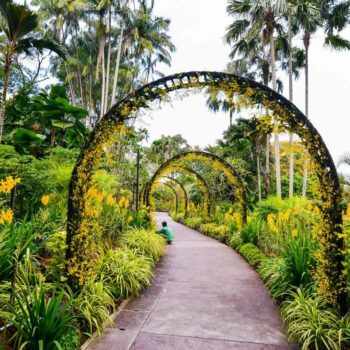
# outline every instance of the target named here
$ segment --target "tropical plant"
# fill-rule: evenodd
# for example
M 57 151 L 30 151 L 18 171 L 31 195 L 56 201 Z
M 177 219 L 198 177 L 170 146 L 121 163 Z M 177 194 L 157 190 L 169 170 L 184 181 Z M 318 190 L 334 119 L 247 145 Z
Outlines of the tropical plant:
M 151 259 L 137 254 L 136 252 L 128 248 L 125 247 L 114 250 L 111 249 L 102 254 L 99 260 L 99 273 L 104 277 L 104 283 L 108 285 L 113 296 L 118 299 L 124 299 L 138 295 L 142 288 L 149 286 L 152 274 L 151 267 L 153 263 Z
M 41 52 L 46 49 L 56 53 L 63 58 L 65 58 L 65 52 L 64 48 L 54 41 L 47 38 L 38 38 L 34 33 L 38 28 L 38 16 L 29 10 L 27 6 L 14 3 L 10 0 L 5 0 L 0 3 L 0 29 L 5 35 L 5 40 L 1 43 L 0 50 L 4 57 L 4 78 L 0 114 L 0 143 L 1 143 L 3 132 L 3 127 L 6 108 L 7 92 L 11 68 L 18 55 L 22 53 L 30 54 L 33 49 L 35 49 Z
M 122 234 L 118 239 L 117 244 L 121 247 L 125 246 L 137 253 L 138 255 L 150 258 L 154 265 L 163 255 L 165 247 L 165 241 L 162 236 L 155 233 L 154 230 L 149 230 L 136 228 L 127 231 Z
M 103 329 L 106 324 L 111 323 L 110 313 L 114 311 L 115 307 L 115 303 L 111 289 L 104 279 L 91 278 L 86 280 L 84 285 L 80 292 L 74 297 L 74 304 L 76 308 L 76 313 L 77 319 L 83 331 L 86 331 L 92 334 L 94 330 L 101 334 Z
M 289 298 L 282 306 L 282 313 L 288 325 L 288 332 L 290 337 L 298 340 L 302 346 L 302 350 L 313 349 L 321 349 L 338 350 L 343 349 L 344 342 L 342 326 L 345 320 L 340 318 L 336 310 L 330 309 L 325 298 L 315 294 L 298 289 L 289 293 Z
M 8 304 L 8 312 L 3 315 L 6 319 L 14 325 L 15 329 L 14 340 L 16 348 L 23 349 L 37 350 L 48 349 L 61 349 L 60 340 L 64 336 L 66 331 L 73 326 L 74 317 L 73 312 L 74 306 L 66 293 L 61 289 L 55 289 L 48 291 L 45 287 L 42 280 L 40 278 L 33 287 L 28 283 L 22 286 L 22 289 L 13 291 L 15 305 Z

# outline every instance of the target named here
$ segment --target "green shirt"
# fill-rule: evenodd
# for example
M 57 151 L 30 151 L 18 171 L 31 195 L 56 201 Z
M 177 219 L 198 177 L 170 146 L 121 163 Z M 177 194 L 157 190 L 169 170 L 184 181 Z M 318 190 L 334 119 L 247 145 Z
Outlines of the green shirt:
M 167 241 L 173 241 L 175 237 L 174 236 L 172 229 L 168 226 L 164 226 L 166 227 L 163 227 L 157 232 L 163 234 L 165 237 Z

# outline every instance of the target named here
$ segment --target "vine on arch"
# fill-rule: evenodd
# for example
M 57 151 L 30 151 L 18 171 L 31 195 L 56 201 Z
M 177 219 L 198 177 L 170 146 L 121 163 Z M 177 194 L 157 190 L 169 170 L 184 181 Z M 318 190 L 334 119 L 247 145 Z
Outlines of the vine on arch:
M 89 188 L 92 175 L 101 159 L 105 148 L 116 133 L 121 132 L 126 119 L 134 117 L 136 112 L 142 108 L 147 108 L 154 100 L 165 100 L 170 92 L 178 90 L 197 88 L 203 89 L 208 88 L 220 91 L 229 91 L 237 96 L 236 104 L 240 107 L 261 108 L 285 127 L 285 129 L 298 135 L 311 156 L 320 184 L 319 189 L 320 207 L 323 219 L 320 228 L 320 248 L 318 252 L 318 264 L 316 273 L 318 281 L 318 292 L 327 297 L 330 302 L 335 303 L 336 299 L 343 307 L 345 303 L 345 279 L 342 272 L 344 259 L 343 250 L 341 195 L 339 181 L 334 163 L 326 146 L 320 135 L 310 122 L 297 107 L 278 93 L 263 85 L 248 79 L 232 74 L 213 72 L 189 72 L 174 75 L 160 79 L 144 86 L 116 104 L 112 108 L 96 126 L 82 150 L 73 172 L 69 190 L 67 234 L 67 271 L 71 281 L 84 283 L 84 276 L 89 275 L 89 265 L 92 258 L 94 240 L 92 236 L 93 231 L 89 224 L 89 215 L 86 208 L 86 194 Z

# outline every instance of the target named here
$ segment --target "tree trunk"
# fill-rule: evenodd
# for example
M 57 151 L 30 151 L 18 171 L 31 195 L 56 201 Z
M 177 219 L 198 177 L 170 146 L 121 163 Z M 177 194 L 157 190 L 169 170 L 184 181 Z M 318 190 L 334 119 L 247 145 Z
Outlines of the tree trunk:
M 111 55 L 111 33 L 112 23 L 111 14 L 111 10 L 110 8 L 109 15 L 109 24 L 108 43 L 107 63 L 106 81 L 105 84 L 105 95 L 104 110 L 104 114 L 107 112 L 108 106 L 109 86 L 110 84 L 110 79 L 109 74 L 110 76 Z
M 310 38 L 310 34 L 311 33 L 306 30 L 305 29 L 303 40 L 305 52 L 305 114 L 307 118 L 309 115 L 309 52 Z M 308 165 L 309 161 L 307 156 L 304 163 L 303 180 L 302 197 L 306 196 L 307 189 L 308 173 Z
M 260 161 L 260 141 L 259 139 L 256 143 L 256 155 L 257 167 L 258 185 L 258 192 L 259 202 L 261 202 L 262 198 L 261 182 L 261 178 Z
M 266 136 L 265 155 L 266 160 L 265 169 L 265 190 L 266 198 L 268 198 L 270 194 L 270 134 L 267 134 Z
M 232 126 L 233 118 L 233 110 L 234 109 L 230 108 L 229 119 L 229 126 L 231 127 Z
M 52 149 L 55 145 L 55 130 L 53 129 L 51 129 L 50 134 L 50 146 Z
M 293 63 L 292 40 L 291 16 L 291 15 L 289 13 L 288 18 L 288 37 L 289 53 L 288 64 L 289 84 L 289 99 L 292 103 L 293 101 Z M 294 194 L 294 161 L 293 138 L 293 133 L 291 132 L 290 131 L 289 136 L 290 155 L 289 164 L 289 197 L 292 198 Z
M 305 197 L 306 197 L 307 189 L 308 171 L 309 160 L 307 156 L 304 162 L 303 171 L 303 179 L 302 196 Z
M 281 183 L 280 160 L 280 148 L 278 130 L 278 121 L 274 120 L 274 139 L 275 161 L 276 183 L 276 195 L 281 198 Z M 277 90 L 276 72 L 275 51 L 275 45 L 273 33 L 273 29 L 270 32 L 270 39 L 271 59 L 272 81 L 272 86 L 275 91 Z
M 268 198 L 270 194 L 270 134 L 266 134 L 265 151 L 265 161 L 266 159 L 265 166 L 265 198 Z M 268 86 L 269 82 L 269 68 L 270 64 L 266 59 L 263 63 L 263 77 L 264 85 Z
M 106 81 L 105 76 L 105 54 L 103 50 L 102 57 L 102 87 L 101 91 L 100 108 L 100 118 L 101 120 L 104 115 L 104 111 L 105 93 L 105 85 Z
M 115 67 L 114 77 L 112 95 L 111 101 L 111 105 L 112 107 L 115 103 L 116 97 L 116 91 L 118 79 L 119 70 L 121 57 L 122 45 L 124 34 L 124 25 L 122 25 L 120 34 L 119 39 L 118 47 L 117 52 Z
M 2 141 L 3 132 L 6 107 L 7 93 L 9 77 L 10 70 L 11 64 L 11 59 L 10 55 L 6 54 L 5 58 L 4 75 L 3 89 L 2 94 L 2 98 L 1 102 L 2 104 L 0 110 L 0 145 Z

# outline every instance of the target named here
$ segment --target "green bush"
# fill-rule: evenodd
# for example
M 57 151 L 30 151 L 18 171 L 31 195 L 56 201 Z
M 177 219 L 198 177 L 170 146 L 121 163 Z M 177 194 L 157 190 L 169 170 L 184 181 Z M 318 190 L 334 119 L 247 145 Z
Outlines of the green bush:
M 341 319 L 336 310 L 330 309 L 326 299 L 316 294 L 305 292 L 298 288 L 296 291 L 289 294 L 289 300 L 285 302 L 282 307 L 282 314 L 288 326 L 288 334 L 291 339 L 295 338 L 302 346 L 302 350 L 314 349 L 340 350 L 345 348 L 349 341 L 349 314 Z
M 239 252 L 248 262 L 249 264 L 255 268 L 257 268 L 261 263 L 263 261 L 266 259 L 265 255 L 254 245 L 251 243 L 246 243 L 240 247 Z
M 233 232 L 227 239 L 227 243 L 232 249 L 237 250 L 243 245 L 240 232 Z
M 109 250 L 100 257 L 99 265 L 100 267 L 99 272 L 103 277 L 110 288 L 115 298 L 122 299 L 137 296 L 142 289 L 150 285 L 152 274 L 152 263 L 151 259 L 139 255 L 134 251 L 125 247 L 114 250 Z
M 116 243 L 121 247 L 125 246 L 131 249 L 139 255 L 144 256 L 150 258 L 153 264 L 163 256 L 166 242 L 164 238 L 160 235 L 151 230 L 141 229 L 131 229 L 122 234 Z
M 215 223 L 206 223 L 208 224 L 204 224 L 200 225 L 199 230 L 200 232 L 220 241 L 225 242 L 230 233 L 230 227 L 226 225 L 219 225 Z
M 48 292 L 45 288 L 41 280 L 32 287 L 28 284 L 23 286 L 21 290 L 14 290 L 13 293 L 15 303 L 8 305 L 9 313 L 4 317 L 15 326 L 14 340 L 16 349 L 40 350 L 45 349 L 51 350 L 61 348 L 60 341 L 69 328 L 73 328 L 72 321 L 74 320 L 73 311 L 74 306 L 67 296 L 64 291 L 59 289 L 51 291 L 48 298 Z
M 203 222 L 203 219 L 200 217 L 191 217 L 189 218 L 185 218 L 183 221 L 185 225 L 193 229 L 197 229 L 196 230 L 200 227 Z
M 59 342 L 62 348 L 62 350 L 78 350 L 80 347 L 80 333 L 77 329 L 73 328 L 69 328 L 61 338 Z
M 275 258 L 267 259 L 263 260 L 260 265 L 258 271 L 261 277 L 268 287 L 271 292 L 272 297 L 276 299 L 281 298 L 293 287 L 290 283 L 288 272 L 285 259 L 277 257 L 279 258 Z
M 259 244 L 258 243 L 258 229 L 257 225 L 258 225 L 256 220 L 252 220 L 244 226 L 241 233 L 241 238 L 243 243 L 251 243 L 255 245 Z
M 298 286 L 304 285 L 305 286 L 312 282 L 310 271 L 315 265 L 315 260 L 313 254 L 316 249 L 316 244 L 310 235 L 305 233 L 300 233 L 297 237 L 287 236 L 284 238 L 281 253 L 282 258 L 284 258 L 286 266 L 286 272 L 288 281 L 290 285 L 300 287 Z
M 110 286 L 102 279 L 101 280 L 91 278 L 87 279 L 82 289 L 76 297 L 75 296 L 74 302 L 77 311 L 76 313 L 80 326 L 82 330 L 91 334 L 96 330 L 101 334 L 103 330 L 103 326 L 107 323 L 111 323 L 110 315 L 115 309 L 115 303 Z
M 172 217 L 174 221 L 179 222 L 183 222 L 185 214 L 182 212 L 177 212 L 179 213 L 174 212 L 170 212 L 172 213 L 169 213 L 171 217 Z

